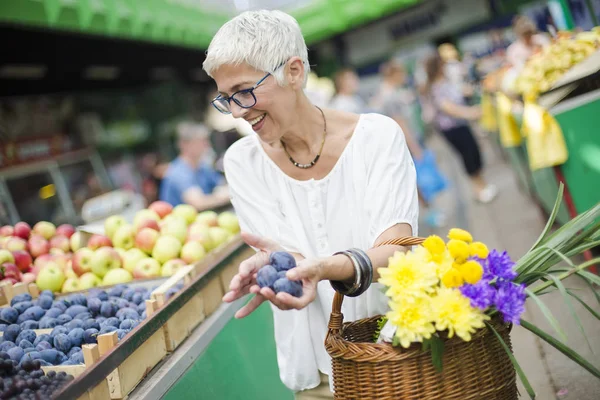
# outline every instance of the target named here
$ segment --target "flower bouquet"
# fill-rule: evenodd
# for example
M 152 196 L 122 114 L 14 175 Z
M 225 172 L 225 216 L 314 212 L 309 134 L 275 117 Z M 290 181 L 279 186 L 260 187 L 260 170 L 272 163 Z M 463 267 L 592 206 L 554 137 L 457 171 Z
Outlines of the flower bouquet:
M 518 260 L 512 261 L 508 252 L 488 248 L 463 229 L 450 229 L 446 241 L 436 235 L 425 239 L 403 238 L 406 246 L 414 246 L 407 253 L 397 252 L 390 258 L 388 266 L 378 270 L 390 308 L 386 315 L 343 323 L 341 312 L 342 296 L 336 293 L 325 346 L 332 358 L 335 399 L 375 398 L 406 399 L 517 399 L 516 373 L 532 399 L 536 394 L 512 353 L 509 334 L 512 326 L 517 323 L 554 347 L 598 378 L 600 370 L 582 356 L 566 345 L 563 331 L 540 296 L 559 290 L 583 332 L 582 325 L 572 307 L 572 300 L 580 302 L 594 317 L 600 319 L 597 305 L 588 305 L 572 290 L 566 288 L 562 281 L 571 276 L 582 278 L 592 289 L 600 283 L 600 277 L 585 269 L 600 262 L 600 257 L 577 265 L 571 259 L 600 244 L 600 203 L 555 230 L 551 230 L 562 199 L 562 184 L 556 203 L 544 230 L 528 252 Z M 527 297 L 532 299 L 558 334 L 558 339 L 522 318 Z

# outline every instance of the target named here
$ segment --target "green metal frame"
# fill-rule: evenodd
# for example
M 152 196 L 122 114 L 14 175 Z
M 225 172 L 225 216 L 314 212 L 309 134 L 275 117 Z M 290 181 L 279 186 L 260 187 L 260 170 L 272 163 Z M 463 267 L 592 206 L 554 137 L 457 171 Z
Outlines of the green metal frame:
M 147 41 L 170 45 L 206 49 L 212 37 L 223 23 L 236 14 L 235 10 L 218 11 L 203 9 L 199 6 L 188 6 L 165 0 L 2 0 L 0 4 L 0 22 L 32 26 L 127 39 Z M 420 1 L 421 0 L 372 0 L 368 2 L 359 0 L 312 0 L 307 5 L 295 8 L 284 9 L 297 19 L 309 44 L 322 40 Z

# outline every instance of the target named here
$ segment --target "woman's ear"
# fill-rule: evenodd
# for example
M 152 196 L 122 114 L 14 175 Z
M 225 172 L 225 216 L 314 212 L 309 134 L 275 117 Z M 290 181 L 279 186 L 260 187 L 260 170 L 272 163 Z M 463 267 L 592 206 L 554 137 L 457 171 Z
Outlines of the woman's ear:
M 304 65 L 300 57 L 295 56 L 291 58 L 288 62 L 287 69 L 286 71 L 288 84 L 295 89 L 302 89 L 304 82 Z

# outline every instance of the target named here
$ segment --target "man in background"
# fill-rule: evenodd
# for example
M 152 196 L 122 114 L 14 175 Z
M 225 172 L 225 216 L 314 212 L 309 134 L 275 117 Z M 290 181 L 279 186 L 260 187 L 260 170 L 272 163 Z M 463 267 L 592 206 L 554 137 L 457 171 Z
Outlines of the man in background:
M 226 205 L 230 200 L 228 190 L 223 176 L 216 171 L 208 164 L 204 160 L 206 153 L 210 149 L 209 134 L 207 127 L 201 124 L 189 122 L 182 122 L 177 127 L 177 136 L 179 151 L 179 156 L 171 162 L 164 176 L 160 189 L 160 199 L 175 206 L 183 203 L 190 204 L 200 211 Z

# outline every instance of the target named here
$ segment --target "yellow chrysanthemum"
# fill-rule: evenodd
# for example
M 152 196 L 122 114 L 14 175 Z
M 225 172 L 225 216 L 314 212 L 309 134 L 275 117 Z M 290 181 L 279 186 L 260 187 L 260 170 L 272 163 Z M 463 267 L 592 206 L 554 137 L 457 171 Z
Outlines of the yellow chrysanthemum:
M 490 318 L 480 310 L 471 306 L 470 300 L 461 294 L 459 290 L 444 288 L 440 288 L 435 296 L 431 300 L 431 306 L 437 330 L 449 330 L 449 337 L 453 337 L 455 333 L 462 339 L 466 341 L 471 341 L 471 335 L 476 329 L 484 327 L 484 321 Z
M 455 239 L 451 239 L 447 244 L 448 249 L 451 255 L 460 263 L 466 261 L 469 257 L 469 246 L 466 242 L 459 240 Z
M 455 288 L 461 286 L 464 282 L 463 276 L 459 270 L 455 268 L 450 268 L 442 278 L 442 282 L 445 287 L 450 288 Z
M 437 278 L 441 279 L 452 266 L 454 259 L 446 248 L 441 254 L 433 254 L 428 250 L 421 246 L 413 248 L 415 249 L 411 251 L 417 256 L 425 260 L 426 262 L 430 262 L 435 264 Z
M 397 328 L 395 335 L 398 339 L 402 347 L 407 348 L 414 342 L 421 342 L 425 339 L 429 339 L 435 330 L 434 324 L 432 322 L 431 297 L 420 297 L 413 302 L 397 301 L 399 302 L 391 301 L 389 304 L 392 310 L 387 313 L 388 320 Z
M 446 250 L 446 246 L 443 240 L 443 239 L 436 235 L 431 235 L 423 242 L 422 246 L 426 248 L 430 253 L 434 255 L 437 254 L 441 254 Z
M 474 242 L 469 244 L 469 251 L 471 256 L 476 256 L 482 259 L 486 259 L 489 253 L 489 251 L 486 245 L 480 242 Z
M 472 235 L 468 232 L 468 231 L 457 228 L 453 228 L 449 230 L 448 238 L 451 239 L 463 241 L 469 243 L 473 241 Z
M 460 265 L 459 268 L 460 273 L 465 282 L 470 284 L 474 284 L 478 282 L 482 278 L 483 274 L 483 267 L 478 262 L 473 260 L 470 260 L 465 263 Z
M 399 297 L 407 299 L 423 296 L 433 291 L 433 286 L 437 284 L 439 280 L 436 274 L 436 267 L 434 263 L 428 262 L 425 257 L 426 253 L 420 252 L 396 252 L 389 260 L 388 267 L 378 269 L 380 278 L 378 282 L 388 287 L 386 294 L 390 298 L 394 299 Z

